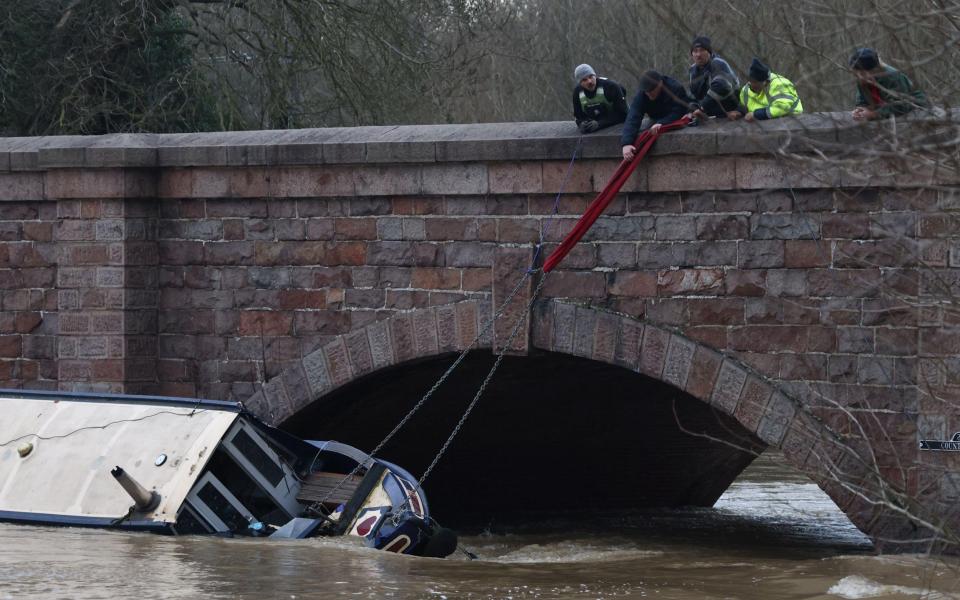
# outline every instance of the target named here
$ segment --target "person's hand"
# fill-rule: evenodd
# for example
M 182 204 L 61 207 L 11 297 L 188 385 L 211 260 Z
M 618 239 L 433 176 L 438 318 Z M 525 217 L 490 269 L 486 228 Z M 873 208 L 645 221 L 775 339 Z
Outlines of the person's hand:
M 730 111 L 726 113 L 729 120 L 735 121 L 739 119 L 744 116 L 740 112 L 735 110 L 736 111 Z
M 753 123 L 756 119 L 753 113 L 754 112 L 749 112 L 744 115 L 744 121 Z
M 865 107 L 857 107 L 852 113 L 854 120 L 861 121 L 866 121 L 874 119 L 877 115 L 876 111 L 870 109 Z
M 663 125 L 659 123 L 655 123 L 649 128 L 650 134 L 654 135 L 658 134 L 659 131 L 662 126 Z
M 599 123 L 595 120 L 585 120 L 580 123 L 579 127 L 580 133 L 590 133 L 597 130 L 599 127 Z
M 698 108 L 691 113 L 692 117 L 697 118 L 704 121 L 709 119 L 709 117 L 702 109 Z
M 636 151 L 635 146 L 631 145 L 624 145 L 622 148 L 622 153 L 624 160 L 632 160 L 635 155 Z

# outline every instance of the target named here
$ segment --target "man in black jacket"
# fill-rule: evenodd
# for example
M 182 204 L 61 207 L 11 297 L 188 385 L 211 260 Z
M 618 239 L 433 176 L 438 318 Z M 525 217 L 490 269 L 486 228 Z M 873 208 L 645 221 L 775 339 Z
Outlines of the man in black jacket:
M 695 108 L 685 89 L 681 83 L 671 77 L 665 76 L 654 70 L 649 70 L 640 79 L 640 90 L 632 101 L 621 137 L 622 151 L 625 160 L 632 159 L 636 151 L 634 144 L 645 115 L 649 115 L 653 123 L 649 129 L 652 133 L 656 133 L 662 125 L 676 121 Z
M 627 114 L 627 109 L 624 86 L 610 79 L 597 76 L 593 68 L 586 64 L 581 64 L 575 70 L 575 79 L 578 83 L 573 92 L 573 104 L 575 120 L 581 133 L 589 133 L 624 121 Z
M 693 63 L 689 70 L 689 83 L 690 91 L 695 101 L 711 116 L 726 116 L 726 112 L 736 110 L 737 98 L 737 92 L 740 88 L 739 80 L 728 63 L 714 52 L 710 38 L 705 36 L 697 36 L 691 44 L 690 56 Z M 707 109 L 716 109 L 715 104 L 734 107 L 724 111 Z M 728 90 L 727 95 L 720 95 L 720 89 Z

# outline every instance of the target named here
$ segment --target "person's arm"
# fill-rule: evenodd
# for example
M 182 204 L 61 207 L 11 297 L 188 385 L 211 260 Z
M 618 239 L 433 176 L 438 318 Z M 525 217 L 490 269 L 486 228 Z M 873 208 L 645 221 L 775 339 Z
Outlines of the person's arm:
M 666 81 L 664 83 L 665 89 L 661 92 L 661 96 L 667 104 L 668 110 L 666 114 L 659 118 L 655 119 L 654 124 L 668 124 L 681 118 L 691 111 L 694 100 L 689 97 L 685 88 L 679 82 L 668 85 Z
M 621 146 L 633 145 L 636 139 L 646 111 L 645 95 L 642 91 L 638 91 L 631 103 L 629 110 L 621 136 Z
M 690 107 L 689 105 L 685 107 L 677 103 L 674 103 L 671 108 L 670 112 L 664 116 L 654 121 L 655 124 L 665 125 L 666 124 L 671 123 L 679 119 L 688 114 Z
M 855 107 L 868 107 L 869 103 L 866 98 L 862 84 L 858 82 L 856 88 L 856 94 Z
M 719 68 L 717 74 L 727 79 L 731 84 L 734 90 L 740 87 L 740 82 L 737 76 L 729 64 L 723 58 L 718 58 L 713 60 L 718 64 Z
M 754 115 L 760 120 L 779 118 L 785 116 L 792 114 L 794 110 L 799 103 L 799 99 L 796 90 L 793 85 L 782 82 L 780 82 L 775 91 L 772 92 L 772 97 L 774 98 L 769 107 L 762 109 L 764 116 Z
M 698 98 L 697 93 L 697 88 L 703 78 L 703 74 L 696 65 L 692 65 L 688 71 L 688 86 L 695 101 Z
M 573 103 L 574 117 L 577 125 L 579 126 L 584 121 L 590 118 L 583 112 L 579 97 L 579 87 L 575 87 L 573 93 Z
M 738 105 L 736 110 L 728 112 L 728 118 L 735 120 L 745 116 L 748 112 L 747 107 L 748 101 L 749 85 L 744 85 L 738 95 Z
M 702 101 L 695 105 L 699 111 L 703 113 L 706 117 L 713 116 L 718 116 L 723 113 L 722 108 L 711 96 L 707 95 Z
M 886 103 L 876 109 L 876 118 L 886 118 L 892 116 L 898 116 L 906 114 L 912 111 L 917 105 L 913 93 L 913 85 L 909 78 L 903 73 L 899 71 L 891 81 L 891 86 L 887 88 L 881 87 L 883 95 L 888 99 Z
M 611 103 L 612 107 L 610 111 L 602 117 L 598 119 L 599 128 L 603 128 L 620 123 L 624 122 L 627 116 L 628 110 L 621 86 L 617 83 L 611 80 L 603 81 L 604 89 L 604 95 Z

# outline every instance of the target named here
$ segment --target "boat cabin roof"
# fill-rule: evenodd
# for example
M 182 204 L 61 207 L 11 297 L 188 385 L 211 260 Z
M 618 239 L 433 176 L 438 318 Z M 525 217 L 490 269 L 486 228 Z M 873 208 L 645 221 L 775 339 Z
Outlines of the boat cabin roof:
M 241 407 L 234 403 L 192 399 L 101 394 L 0 390 L 0 508 L 1 513 L 25 513 L 113 519 L 125 516 L 132 501 L 109 472 L 118 465 L 145 488 L 161 495 L 160 505 L 151 515 L 155 521 L 172 522 L 185 498 L 227 432 L 238 419 L 248 420 Z

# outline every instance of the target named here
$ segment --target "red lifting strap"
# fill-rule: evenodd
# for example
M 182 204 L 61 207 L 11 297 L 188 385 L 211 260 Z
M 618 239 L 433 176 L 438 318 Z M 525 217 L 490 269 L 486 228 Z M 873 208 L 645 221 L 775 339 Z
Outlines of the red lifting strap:
M 659 135 L 664 132 L 683 127 L 690 123 L 690 119 L 685 116 L 676 121 L 663 125 L 657 134 L 651 134 L 648 128 L 639 134 L 634 144 L 637 149 L 635 156 L 629 161 L 623 160 L 605 187 L 592 202 L 582 216 L 556 249 L 545 260 L 543 267 L 545 273 L 550 271 L 558 265 L 592 226 L 632 174 L 636 167 L 648 152 Z

